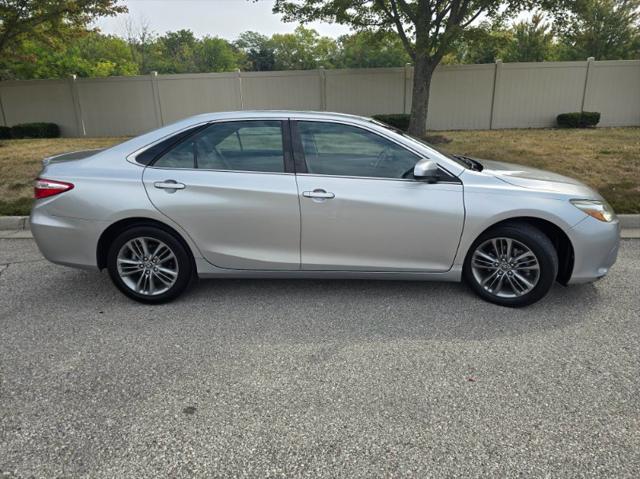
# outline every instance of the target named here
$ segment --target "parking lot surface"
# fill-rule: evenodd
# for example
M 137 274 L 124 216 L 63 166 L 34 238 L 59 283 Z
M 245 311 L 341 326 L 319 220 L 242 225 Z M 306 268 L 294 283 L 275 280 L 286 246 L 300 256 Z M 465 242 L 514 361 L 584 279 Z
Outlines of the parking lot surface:
M 405 282 L 285 280 L 203 280 L 177 302 L 155 307 L 133 303 L 115 290 L 106 274 L 68 269 L 43 261 L 32 240 L 0 240 L 0 477 L 374 477 L 514 476 L 533 477 L 638 477 L 640 469 L 640 240 L 623 240 L 619 259 L 608 277 L 595 284 L 564 288 L 557 285 L 546 299 L 526 309 L 512 310 L 484 303 L 460 284 Z

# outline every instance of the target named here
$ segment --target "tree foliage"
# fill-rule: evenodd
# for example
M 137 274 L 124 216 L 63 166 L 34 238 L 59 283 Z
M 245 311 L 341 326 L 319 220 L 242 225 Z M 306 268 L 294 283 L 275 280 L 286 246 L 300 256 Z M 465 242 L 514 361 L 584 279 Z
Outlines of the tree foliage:
M 128 44 L 123 39 L 113 36 L 102 35 L 95 32 L 87 32 L 70 41 L 50 40 L 46 41 L 38 37 L 23 40 L 11 55 L 0 62 L 0 78 L 13 79 L 61 78 L 74 74 L 83 77 L 97 77 L 119 75 L 134 75 L 138 73 L 138 66 L 135 62 Z
M 363 31 L 348 35 L 344 35 L 338 38 L 338 46 L 339 54 L 335 61 L 335 67 L 340 68 L 366 68 L 399 67 L 411 62 L 411 58 L 404 48 L 401 41 L 398 36 L 388 32 L 382 32 L 378 33 L 369 31 Z
M 563 56 L 568 59 L 583 59 L 587 57 L 593 57 L 597 60 L 626 59 L 640 58 L 640 0 L 572 0 L 550 9 L 555 13 L 556 31 Z
M 232 71 L 238 69 L 249 71 L 267 71 L 281 69 L 399 67 L 408 62 L 416 64 L 417 35 L 410 22 L 403 21 L 410 50 L 394 25 L 375 26 L 371 18 L 357 21 L 361 28 L 335 39 L 320 35 L 313 29 L 301 26 L 291 33 L 268 36 L 252 31 L 243 32 L 233 43 L 214 36 L 196 37 L 189 29 L 157 35 L 144 20 L 137 23 L 128 19 L 124 37 L 105 35 L 69 20 L 62 20 L 55 35 L 52 22 L 39 24 L 28 34 L 19 35 L 11 41 L 11 47 L 0 58 L 0 79 L 59 78 L 74 74 L 84 77 L 147 74 L 154 70 L 160 73 L 190 73 Z M 593 56 L 599 59 L 621 59 L 640 58 L 640 40 L 638 24 L 638 0 L 567 0 L 540 4 L 544 9 L 512 25 L 508 16 L 496 13 L 493 17 L 481 16 L 453 36 L 440 63 L 486 63 L 501 59 L 506 62 L 525 61 L 580 60 Z M 357 2 L 378 8 L 420 5 L 421 1 L 387 0 L 384 2 Z M 314 5 L 333 3 L 317 0 Z M 0 6 L 11 2 L 0 0 Z M 354 4 L 343 0 L 341 4 Z M 425 0 L 421 4 L 433 4 Z
M 285 20 L 292 21 L 309 22 L 319 20 L 348 25 L 357 30 L 369 30 L 377 32 L 394 32 L 399 38 L 405 50 L 414 64 L 411 119 L 409 130 L 412 134 L 421 135 L 425 134 L 431 78 L 436 67 L 446 55 L 452 52 L 458 39 L 473 22 L 481 16 L 490 18 L 502 15 L 503 9 L 513 14 L 523 7 L 532 5 L 534 0 L 317 0 L 275 0 L 274 12 L 283 14 Z
M 554 38 L 550 23 L 546 21 L 544 15 L 538 12 L 533 14 L 529 20 L 523 20 L 508 27 L 500 20 L 493 22 L 483 22 L 469 29 L 457 44 L 454 56 L 455 61 L 462 63 L 490 63 L 500 59 L 506 62 L 533 62 L 550 61 L 560 59 L 559 48 Z
M 58 39 L 63 38 L 83 29 L 93 20 L 98 17 L 114 15 L 120 13 L 126 12 L 126 7 L 118 4 L 118 0 L 0 0 L 0 58 L 4 58 L 9 48 L 25 39 L 30 40 L 37 36 L 42 39 Z

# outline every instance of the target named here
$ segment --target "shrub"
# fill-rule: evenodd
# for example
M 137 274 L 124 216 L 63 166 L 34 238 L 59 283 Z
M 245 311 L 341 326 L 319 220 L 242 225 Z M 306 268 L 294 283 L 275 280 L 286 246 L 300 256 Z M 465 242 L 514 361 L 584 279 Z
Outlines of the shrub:
M 27 138 L 56 138 L 60 136 L 60 130 L 57 124 L 40 122 L 41 123 L 28 123 L 15 125 L 11 127 L 11 136 L 16 139 Z
M 378 115 L 373 115 L 372 118 L 379 121 L 403 131 L 407 131 L 409 125 L 410 115 L 408 114 L 380 114 Z
M 11 132 L 11 128 L 9 127 L 4 126 L 0 126 L 0 139 L 9 139 L 12 137 Z
M 601 116 L 600 112 L 589 112 L 583 111 L 582 114 L 582 121 L 584 126 L 587 127 L 594 127 L 599 123 Z
M 583 112 L 564 113 L 557 116 L 557 122 L 558 126 L 568 128 L 583 128 L 596 126 L 600 119 L 600 112 L 587 112 L 583 111 Z
M 15 199 L 9 200 L 0 200 L 0 216 L 28 216 L 30 213 L 33 201 L 32 198 L 20 197 Z

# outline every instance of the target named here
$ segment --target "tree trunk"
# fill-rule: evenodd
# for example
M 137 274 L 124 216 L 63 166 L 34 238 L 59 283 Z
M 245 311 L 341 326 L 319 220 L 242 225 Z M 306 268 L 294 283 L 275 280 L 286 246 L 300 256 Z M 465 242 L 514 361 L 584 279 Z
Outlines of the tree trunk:
M 431 81 L 433 73 L 437 64 L 433 64 L 429 59 L 424 58 L 416 58 L 414 69 L 414 73 L 412 95 L 412 104 L 410 120 L 408 131 L 409 134 L 419 137 L 425 136 L 426 132 L 426 125 Z

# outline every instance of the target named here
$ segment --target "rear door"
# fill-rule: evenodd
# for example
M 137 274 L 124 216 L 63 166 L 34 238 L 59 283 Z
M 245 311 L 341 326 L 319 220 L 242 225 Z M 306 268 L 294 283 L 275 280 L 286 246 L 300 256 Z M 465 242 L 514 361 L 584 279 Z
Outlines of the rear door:
M 442 181 L 431 184 L 412 178 L 413 167 L 420 157 L 402 146 L 374 132 L 358 126 L 328 121 L 299 121 L 293 123 L 297 174 L 302 219 L 301 232 L 301 258 L 303 270 L 421 271 L 442 272 L 451 269 L 463 228 L 464 214 L 462 183 L 455 177 L 443 171 Z
M 218 267 L 234 269 L 297 270 L 300 265 L 299 247 L 300 217 L 295 176 L 287 166 L 290 161 L 288 123 L 285 119 L 269 120 L 217 121 L 193 134 L 159 156 L 151 166 L 144 169 L 143 180 L 148 195 L 155 207 L 186 230 L 207 260 Z

